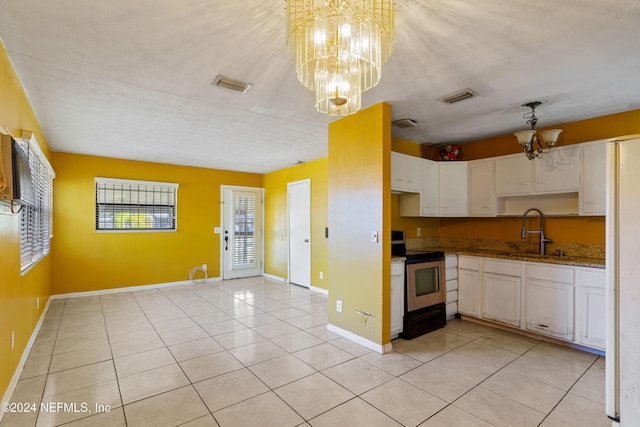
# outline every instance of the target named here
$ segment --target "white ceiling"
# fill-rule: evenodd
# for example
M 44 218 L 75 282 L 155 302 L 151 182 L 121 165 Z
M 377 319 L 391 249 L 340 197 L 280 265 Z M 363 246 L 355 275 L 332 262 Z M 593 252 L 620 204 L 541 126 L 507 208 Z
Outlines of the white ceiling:
M 120 158 L 262 173 L 283 168 L 299 160 L 307 161 L 327 156 L 327 125 L 333 118 L 314 111 L 314 94 L 298 83 L 292 63 L 287 57 L 284 0 L 111 0 L 107 1 L 39 0 L 0 0 L 0 36 L 16 69 L 52 150 Z M 640 108 L 640 0 L 397 0 L 395 51 L 384 67 L 379 85 L 363 94 L 363 108 L 384 101 L 393 105 L 393 119 L 410 117 L 418 122 L 416 129 L 393 130 L 394 135 L 421 143 L 467 142 L 524 129 L 522 103 L 543 98 L 550 102 L 537 110 L 540 127 Z M 253 89 L 243 95 L 210 85 L 218 73 L 254 84 Z M 467 87 L 480 96 L 451 106 L 436 99 Z

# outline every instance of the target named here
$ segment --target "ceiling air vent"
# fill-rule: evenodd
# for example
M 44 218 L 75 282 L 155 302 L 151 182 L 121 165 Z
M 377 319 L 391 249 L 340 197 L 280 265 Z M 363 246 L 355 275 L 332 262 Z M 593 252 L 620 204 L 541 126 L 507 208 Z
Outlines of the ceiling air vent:
M 399 119 L 391 122 L 393 126 L 400 128 L 409 128 L 416 127 L 418 123 L 414 120 L 409 118 L 404 118 L 406 119 Z
M 243 93 L 246 93 L 250 89 L 251 89 L 253 85 L 248 83 L 226 77 L 222 75 L 218 75 L 215 79 L 212 84 L 213 85 L 220 87 Z
M 437 99 L 449 104 L 453 104 L 476 96 L 476 93 L 469 89 L 465 89 L 459 92 Z

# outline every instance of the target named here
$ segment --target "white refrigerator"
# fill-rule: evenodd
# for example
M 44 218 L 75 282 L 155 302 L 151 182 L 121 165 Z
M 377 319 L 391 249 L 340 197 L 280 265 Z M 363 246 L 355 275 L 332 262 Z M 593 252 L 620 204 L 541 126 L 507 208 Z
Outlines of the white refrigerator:
M 614 426 L 630 427 L 640 425 L 640 134 L 612 139 L 607 145 L 607 198 L 606 235 L 607 307 L 606 382 L 606 411 Z

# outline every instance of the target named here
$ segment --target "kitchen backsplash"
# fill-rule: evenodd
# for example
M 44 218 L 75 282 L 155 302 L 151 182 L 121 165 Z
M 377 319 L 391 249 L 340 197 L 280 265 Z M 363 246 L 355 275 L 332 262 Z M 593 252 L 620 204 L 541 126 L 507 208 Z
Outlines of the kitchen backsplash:
M 520 240 L 499 240 L 452 238 L 432 238 L 410 238 L 406 240 L 407 249 L 414 250 L 425 250 L 437 248 L 443 249 L 474 250 L 513 253 L 526 253 L 535 254 L 539 253 L 539 243 L 534 241 Z M 565 255 L 569 257 L 594 258 L 605 259 L 605 245 L 587 244 L 563 243 L 550 243 L 546 245 L 546 254 L 554 254 L 560 250 L 564 251 Z

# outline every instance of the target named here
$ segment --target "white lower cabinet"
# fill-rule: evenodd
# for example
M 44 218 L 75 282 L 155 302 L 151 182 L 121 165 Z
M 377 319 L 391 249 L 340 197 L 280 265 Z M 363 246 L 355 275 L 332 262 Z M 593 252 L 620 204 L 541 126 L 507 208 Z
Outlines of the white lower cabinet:
M 485 273 L 483 276 L 483 310 L 482 317 L 488 319 L 494 320 L 514 326 L 520 326 L 520 316 L 522 279 L 518 277 L 504 275 L 491 273 Z
M 458 281 L 458 259 L 457 255 L 447 255 L 445 259 L 446 271 L 445 270 L 446 286 L 446 315 L 447 319 L 454 317 L 458 312 L 458 290 L 459 286 Z
M 464 314 L 478 317 L 480 304 L 480 275 L 479 266 L 480 258 L 463 256 L 458 256 L 458 312 Z
M 570 341 L 574 340 L 574 286 L 572 285 L 554 282 L 550 282 L 527 279 L 527 329 L 536 332 Z
M 580 344 L 604 350 L 606 343 L 606 295 L 605 284 L 606 279 L 604 270 L 596 269 L 582 268 L 578 270 L 578 278 L 579 290 L 578 294 L 579 328 L 579 340 Z
M 460 255 L 458 259 L 458 312 L 465 315 L 476 317 L 563 340 L 604 351 L 606 338 L 606 325 L 605 270 L 601 268 L 592 268 L 534 262 L 508 260 Z
M 390 330 L 392 338 L 397 337 L 403 330 L 404 300 L 404 260 L 394 260 L 391 264 L 391 303 L 390 312 L 391 321 Z

